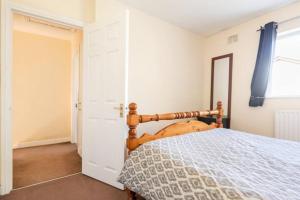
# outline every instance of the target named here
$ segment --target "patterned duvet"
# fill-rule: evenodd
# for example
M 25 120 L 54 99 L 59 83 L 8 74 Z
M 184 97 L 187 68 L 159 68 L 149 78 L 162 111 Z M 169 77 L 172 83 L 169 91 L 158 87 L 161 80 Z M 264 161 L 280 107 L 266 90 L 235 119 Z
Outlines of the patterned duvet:
M 162 139 L 144 144 L 134 151 L 127 160 L 120 176 L 118 180 L 131 190 L 137 193 L 148 200 L 162 200 L 167 199 L 192 200 L 300 200 L 300 143 L 280 140 L 253 135 L 225 129 L 215 129 L 213 130 Z

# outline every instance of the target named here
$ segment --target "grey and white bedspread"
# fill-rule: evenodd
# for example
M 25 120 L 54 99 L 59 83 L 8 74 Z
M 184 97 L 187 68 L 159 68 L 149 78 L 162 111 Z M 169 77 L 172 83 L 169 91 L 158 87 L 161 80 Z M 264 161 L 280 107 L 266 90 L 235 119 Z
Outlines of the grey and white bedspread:
M 296 200 L 300 200 L 300 143 L 285 141 L 243 133 L 225 129 L 215 129 L 213 130 L 162 139 L 144 144 L 131 153 L 125 164 L 124 168 L 118 180 L 131 190 L 139 194 L 147 200 L 162 200 L 166 199 L 187 200 Z

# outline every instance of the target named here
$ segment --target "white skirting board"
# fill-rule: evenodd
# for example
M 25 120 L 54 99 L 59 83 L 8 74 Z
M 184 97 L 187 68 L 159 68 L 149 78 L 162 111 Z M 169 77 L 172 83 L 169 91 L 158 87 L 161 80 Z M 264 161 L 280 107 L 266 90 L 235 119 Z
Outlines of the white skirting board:
M 61 143 L 70 142 L 71 140 L 71 138 L 69 137 L 65 138 L 52 139 L 44 140 L 28 142 L 21 143 L 14 145 L 13 144 L 13 149 L 23 148 L 30 147 L 40 146 L 53 144 L 57 144 Z
M 4 191 L 4 186 L 3 188 L 0 184 L 0 197 L 3 195 L 9 194 L 8 193 Z

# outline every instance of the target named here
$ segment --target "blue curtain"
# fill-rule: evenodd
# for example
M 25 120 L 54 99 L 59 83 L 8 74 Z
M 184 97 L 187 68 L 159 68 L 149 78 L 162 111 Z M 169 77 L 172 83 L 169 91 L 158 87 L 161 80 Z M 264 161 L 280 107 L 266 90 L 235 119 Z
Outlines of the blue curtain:
M 249 105 L 250 107 L 254 107 L 263 106 L 265 98 L 265 94 L 267 89 L 269 77 L 269 75 L 273 60 L 276 41 L 277 33 L 277 23 L 275 22 L 271 22 L 262 27 L 261 29 L 260 40 L 256 63 L 254 72 L 251 85 L 251 95 Z

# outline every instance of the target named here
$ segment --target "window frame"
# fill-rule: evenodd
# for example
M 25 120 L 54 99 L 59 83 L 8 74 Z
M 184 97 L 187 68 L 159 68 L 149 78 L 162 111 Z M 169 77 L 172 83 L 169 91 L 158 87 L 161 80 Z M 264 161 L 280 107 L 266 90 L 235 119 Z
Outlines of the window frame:
M 271 69 L 269 76 L 268 85 L 265 97 L 267 99 L 300 99 L 300 92 L 297 94 L 291 95 L 293 94 L 287 95 L 276 95 L 272 94 L 270 90 L 272 82 L 272 77 L 271 79 L 272 73 L 272 71 L 276 57 L 272 58 L 274 59 L 272 64 Z M 277 40 L 280 40 L 282 38 L 291 36 L 295 34 L 299 34 L 300 36 L 300 27 L 299 27 L 286 31 L 284 31 L 280 33 L 278 33 Z

